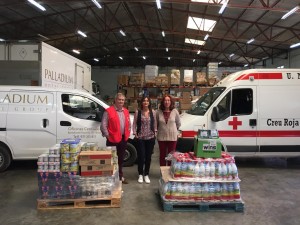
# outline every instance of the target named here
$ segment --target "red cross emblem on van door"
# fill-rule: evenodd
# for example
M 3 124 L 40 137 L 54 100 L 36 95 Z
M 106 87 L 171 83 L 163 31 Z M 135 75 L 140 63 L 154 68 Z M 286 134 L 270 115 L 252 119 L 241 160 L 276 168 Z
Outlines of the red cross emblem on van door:
M 232 126 L 233 126 L 233 130 L 237 130 L 238 126 L 241 125 L 242 125 L 242 121 L 238 121 L 238 118 L 237 117 L 233 117 L 233 120 L 228 122 L 229 125 Z

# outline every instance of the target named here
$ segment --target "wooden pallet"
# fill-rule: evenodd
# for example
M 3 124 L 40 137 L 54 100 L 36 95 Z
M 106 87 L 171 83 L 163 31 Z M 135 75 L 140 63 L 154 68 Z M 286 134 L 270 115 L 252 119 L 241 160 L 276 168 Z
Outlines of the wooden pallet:
M 38 210 L 59 209 L 73 209 L 94 208 L 120 208 L 121 204 L 122 189 L 120 184 L 120 186 L 113 192 L 112 197 L 104 198 L 98 198 L 82 199 L 84 198 L 76 199 L 38 199 L 37 202 L 37 208 Z
M 225 211 L 240 212 L 244 212 L 244 202 L 242 201 L 222 202 L 195 202 L 167 201 L 161 198 L 161 199 L 163 206 L 163 210 L 166 212 L 176 212 L 181 211 L 179 212 L 188 211 L 211 212 L 214 211 Z

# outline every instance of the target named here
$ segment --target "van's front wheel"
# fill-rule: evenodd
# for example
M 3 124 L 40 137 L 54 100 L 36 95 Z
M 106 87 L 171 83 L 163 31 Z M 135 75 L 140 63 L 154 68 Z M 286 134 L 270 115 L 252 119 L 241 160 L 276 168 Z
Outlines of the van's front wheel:
M 126 148 L 124 157 L 123 166 L 127 167 L 129 166 L 133 166 L 137 158 L 137 153 L 136 149 L 132 144 L 128 143 L 127 142 L 127 146 Z
M 0 145 L 0 172 L 1 172 L 5 171 L 10 164 L 12 159 L 9 151 L 8 148 L 2 145 Z

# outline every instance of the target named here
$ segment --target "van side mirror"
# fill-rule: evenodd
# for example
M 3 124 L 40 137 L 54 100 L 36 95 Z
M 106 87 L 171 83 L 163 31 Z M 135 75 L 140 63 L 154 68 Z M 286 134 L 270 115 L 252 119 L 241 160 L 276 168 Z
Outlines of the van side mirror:
M 211 120 L 215 122 L 216 122 L 220 121 L 219 110 L 217 106 L 213 107 L 213 108 L 211 116 Z
M 96 112 L 95 122 L 96 121 L 101 122 L 103 114 L 103 112 L 99 111 L 100 112 Z

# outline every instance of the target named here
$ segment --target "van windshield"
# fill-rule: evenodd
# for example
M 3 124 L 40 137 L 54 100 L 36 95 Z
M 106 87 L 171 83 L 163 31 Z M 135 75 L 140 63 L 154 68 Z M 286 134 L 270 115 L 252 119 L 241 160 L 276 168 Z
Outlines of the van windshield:
M 217 98 L 225 89 L 225 87 L 214 87 L 206 93 L 193 105 L 191 109 L 186 112 L 189 114 L 195 115 L 199 115 L 203 116 L 209 108 Z

